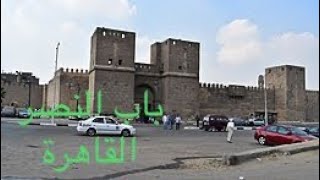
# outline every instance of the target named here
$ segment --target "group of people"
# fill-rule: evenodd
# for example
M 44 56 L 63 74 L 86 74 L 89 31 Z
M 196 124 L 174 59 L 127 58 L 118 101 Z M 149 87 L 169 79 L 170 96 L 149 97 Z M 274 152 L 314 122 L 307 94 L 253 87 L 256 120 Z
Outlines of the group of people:
M 162 121 L 164 130 L 172 130 L 175 124 L 175 129 L 178 130 L 180 129 L 182 119 L 180 115 L 178 114 L 164 114 L 162 118 Z M 232 138 L 235 128 L 235 124 L 232 119 L 230 119 L 227 125 L 226 129 L 228 133 L 227 134 L 227 142 L 232 143 Z M 199 122 L 200 118 L 197 116 L 196 118 L 197 122 L 197 126 L 199 126 Z
M 164 129 L 167 130 L 167 129 L 172 130 L 174 125 L 175 125 L 176 130 L 179 130 L 181 125 L 181 120 L 182 122 L 181 116 L 178 114 L 167 114 L 169 115 L 164 114 L 162 118 L 162 121 Z

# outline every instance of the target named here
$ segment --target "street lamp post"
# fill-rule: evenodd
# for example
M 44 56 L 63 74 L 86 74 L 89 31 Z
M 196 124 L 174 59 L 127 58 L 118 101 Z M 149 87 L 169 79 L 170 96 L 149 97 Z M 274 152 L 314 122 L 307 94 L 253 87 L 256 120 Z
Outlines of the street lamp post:
M 54 109 L 56 105 L 56 83 L 57 79 L 55 79 L 56 75 L 57 67 L 58 60 L 58 56 L 59 50 L 60 42 L 58 42 L 56 48 L 56 54 L 55 65 L 54 80 L 55 78 L 54 83 L 54 103 L 52 108 Z M 54 116 L 52 116 L 51 121 L 52 124 L 54 124 Z
M 265 109 L 265 126 L 269 125 L 268 124 L 268 116 L 267 101 L 267 89 L 265 86 L 264 91 L 264 95 Z

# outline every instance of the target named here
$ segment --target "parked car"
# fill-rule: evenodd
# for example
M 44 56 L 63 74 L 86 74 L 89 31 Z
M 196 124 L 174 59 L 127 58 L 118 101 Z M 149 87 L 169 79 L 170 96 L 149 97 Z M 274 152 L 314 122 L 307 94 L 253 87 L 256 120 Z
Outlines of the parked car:
M 251 119 L 246 123 L 250 126 L 261 126 L 265 125 L 265 120 L 263 119 L 257 118 L 259 119 Z
M 135 135 L 136 134 L 136 130 L 133 126 L 120 123 L 112 117 L 110 116 L 95 116 L 83 121 L 79 121 L 77 127 L 77 131 L 82 134 L 86 134 L 90 136 L 94 136 L 97 134 L 112 134 L 121 135 L 126 137 Z
M 261 127 L 256 130 L 254 135 L 254 139 L 258 141 L 259 144 L 264 145 L 268 144 L 273 145 L 287 144 L 294 143 L 303 142 L 312 140 L 317 139 L 317 138 L 294 126 L 280 125 L 270 125 L 262 127 Z
M 319 138 L 319 126 L 307 126 L 309 127 L 305 127 L 304 131 L 311 135 L 312 135 Z
M 25 108 L 17 108 L 16 110 L 17 114 L 15 115 L 19 118 L 29 118 L 30 116 L 30 115 L 29 111 Z
M 244 119 L 237 117 L 233 117 L 235 118 L 229 118 L 230 121 L 232 119 L 235 124 L 235 126 L 247 126 L 247 121 Z
M 68 119 L 71 120 L 85 120 L 91 117 L 87 115 L 80 116 L 82 115 L 77 115 L 79 116 L 69 116 Z
M 5 106 L 1 111 L 1 117 L 15 117 L 16 115 L 16 108 L 12 106 Z
M 210 114 L 203 118 L 203 125 L 202 125 L 204 130 L 207 131 L 215 129 L 219 131 L 225 130 L 228 122 L 229 122 L 228 117 L 222 115 L 218 115 Z

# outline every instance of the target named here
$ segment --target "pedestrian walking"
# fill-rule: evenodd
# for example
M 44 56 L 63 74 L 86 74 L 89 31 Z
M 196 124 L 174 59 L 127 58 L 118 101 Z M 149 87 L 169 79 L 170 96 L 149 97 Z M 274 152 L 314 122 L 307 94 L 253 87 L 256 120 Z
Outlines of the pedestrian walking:
M 163 126 L 165 131 L 167 129 L 168 117 L 165 113 L 162 118 Z
M 170 117 L 170 130 L 172 130 L 175 123 L 175 119 L 176 115 L 175 114 L 171 114 Z
M 177 130 L 179 130 L 180 129 L 181 119 L 180 115 L 178 114 L 175 119 L 176 129 Z
M 198 115 L 196 115 L 197 128 L 198 126 L 199 128 L 199 123 L 200 119 Z
M 232 137 L 235 125 L 233 121 L 233 119 L 230 119 L 227 125 L 227 128 L 226 128 L 228 132 L 227 135 L 227 142 L 232 143 Z
M 167 117 L 167 129 L 171 130 L 171 126 L 172 122 L 171 123 L 172 119 L 171 121 L 172 117 L 172 114 L 168 114 Z

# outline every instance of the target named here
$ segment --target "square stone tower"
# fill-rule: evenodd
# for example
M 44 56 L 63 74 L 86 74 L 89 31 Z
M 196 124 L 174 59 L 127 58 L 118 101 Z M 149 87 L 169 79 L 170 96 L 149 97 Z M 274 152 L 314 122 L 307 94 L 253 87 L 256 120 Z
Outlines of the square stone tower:
M 173 113 L 171 112 L 179 113 L 185 118 L 198 113 L 199 109 L 198 95 L 199 91 L 199 52 L 200 44 L 196 42 L 185 41 L 178 39 L 172 39 L 170 38 L 165 41 L 161 43 L 157 42 L 151 46 L 151 62 L 154 63 L 158 62 L 160 67 L 161 79 L 161 93 L 162 91 L 161 101 L 163 104 L 167 113 Z
M 288 65 L 284 65 L 282 66 L 278 66 L 274 67 L 266 68 L 265 72 L 266 86 L 268 88 L 275 88 L 275 109 L 278 113 L 278 121 L 306 121 L 306 105 L 305 72 L 305 68 L 303 67 Z
M 104 28 L 98 27 L 95 31 L 91 38 L 91 51 L 89 75 L 89 90 L 92 94 L 91 103 L 92 111 L 90 112 L 97 113 L 97 93 L 100 89 L 102 92 L 102 109 L 101 113 L 112 113 L 117 106 L 120 110 L 132 112 L 134 100 L 134 72 L 135 44 L 135 33 Z

